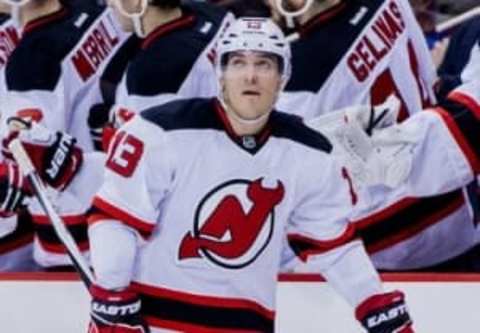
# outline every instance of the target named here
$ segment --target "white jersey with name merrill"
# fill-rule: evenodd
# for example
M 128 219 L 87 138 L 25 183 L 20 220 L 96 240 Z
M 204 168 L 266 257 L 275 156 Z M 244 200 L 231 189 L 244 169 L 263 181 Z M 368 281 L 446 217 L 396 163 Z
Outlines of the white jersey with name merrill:
M 76 137 L 82 148 L 88 151 L 93 148 L 87 121 L 91 106 L 102 102 L 100 80 L 102 73 L 128 36 L 119 27 L 110 10 L 97 7 L 85 7 L 67 6 L 37 24 L 33 21 L 24 28 L 20 45 L 13 53 L 6 70 L 7 93 L 3 96 L 7 107 L 4 111 L 7 117 L 15 115 L 33 118 L 53 130 L 65 131 Z

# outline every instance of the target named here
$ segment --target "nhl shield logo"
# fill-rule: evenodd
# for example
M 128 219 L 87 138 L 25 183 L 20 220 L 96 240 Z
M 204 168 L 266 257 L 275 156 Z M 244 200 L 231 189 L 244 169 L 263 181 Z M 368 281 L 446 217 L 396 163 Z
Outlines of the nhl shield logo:
M 184 237 L 179 248 L 179 260 L 196 259 L 204 258 L 219 266 L 231 269 L 237 269 L 245 267 L 254 262 L 265 249 L 269 243 L 273 234 L 275 217 L 274 208 L 282 201 L 285 191 L 282 182 L 278 181 L 273 186 L 265 185 L 265 181 L 261 178 L 254 181 L 244 180 L 234 180 L 221 184 L 208 193 L 201 201 L 196 210 L 193 231 L 188 232 Z

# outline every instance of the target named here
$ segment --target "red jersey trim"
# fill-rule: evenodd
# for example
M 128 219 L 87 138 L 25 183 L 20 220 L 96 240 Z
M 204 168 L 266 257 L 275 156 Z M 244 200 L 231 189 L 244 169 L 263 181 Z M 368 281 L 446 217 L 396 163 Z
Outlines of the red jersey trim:
M 86 218 L 84 214 L 80 214 L 82 215 L 70 215 L 60 216 L 63 222 L 68 226 L 81 224 L 86 222 Z M 32 214 L 32 219 L 35 224 L 46 225 L 51 225 L 51 222 L 49 217 L 45 215 L 36 215 Z
M 372 254 L 385 249 L 406 240 L 415 235 L 418 234 L 429 227 L 440 222 L 445 218 L 457 211 L 465 202 L 463 196 L 459 196 L 445 206 L 440 209 L 433 214 L 412 225 L 405 228 L 391 236 L 385 238 L 379 241 L 374 241 L 370 243 L 365 242 L 365 246 L 368 253 Z M 360 231 L 358 236 L 362 237 L 362 232 Z
M 146 237 L 150 236 L 154 228 L 154 223 L 140 219 L 132 215 L 99 197 L 97 195 L 93 201 L 93 206 L 104 212 L 106 215 L 110 216 L 114 219 L 119 220 L 129 226 L 135 229 L 140 232 L 142 236 Z
M 144 50 L 150 46 L 154 41 L 163 36 L 175 30 L 187 27 L 193 25 L 196 19 L 194 15 L 190 14 L 191 15 L 183 15 L 179 18 L 167 23 L 160 26 L 151 32 L 145 39 L 141 44 L 141 48 Z
M 475 117 L 480 120 L 480 106 L 475 100 L 475 99 L 468 95 L 457 91 L 454 91 L 448 95 L 448 99 L 459 103 L 465 106 L 469 109 L 474 113 Z
M 235 133 L 235 132 L 226 114 L 226 111 L 221 103 L 218 99 L 214 99 L 214 109 L 216 113 L 224 127 L 228 135 L 236 142 L 241 142 L 241 137 Z M 255 136 L 257 143 L 257 145 L 261 145 L 265 143 L 270 136 L 271 132 L 270 122 L 267 122 L 266 126 L 257 134 Z
M 364 229 L 383 220 L 387 219 L 406 208 L 419 201 L 419 199 L 413 198 L 405 198 L 387 207 L 387 208 L 377 212 L 364 218 L 354 221 L 355 225 L 358 229 Z
M 25 27 L 23 31 L 23 35 L 24 35 L 44 26 L 50 23 L 61 19 L 67 15 L 68 11 L 65 7 L 63 7 L 58 10 L 52 13 L 34 20 L 29 22 Z
M 437 113 L 441 117 L 457 143 L 463 152 L 469 163 L 472 169 L 473 173 L 480 173 L 480 162 L 478 158 L 470 146 L 468 142 L 449 113 L 443 109 L 439 107 L 436 108 L 428 110 L 426 111 Z
M 62 243 L 56 244 L 48 243 L 38 237 L 36 237 L 37 240 L 43 250 L 47 252 L 64 255 L 68 254 L 68 252 L 66 248 Z M 89 244 L 88 240 L 83 242 L 76 242 L 76 243 L 78 247 L 81 252 L 85 252 L 89 251 Z
M 288 240 L 290 245 L 299 258 L 303 261 L 307 260 L 309 256 L 321 254 L 352 241 L 356 236 L 356 230 L 353 224 L 349 224 L 345 231 L 339 236 L 333 239 L 329 240 L 318 240 L 311 238 L 298 234 L 288 234 Z
M 136 292 L 154 297 L 168 298 L 196 305 L 238 309 L 246 309 L 253 310 L 258 313 L 267 318 L 274 320 L 275 316 L 275 311 L 270 310 L 255 302 L 247 299 L 233 298 L 219 297 L 199 295 L 162 288 L 147 285 L 136 282 L 132 282 L 132 290 L 136 291 Z

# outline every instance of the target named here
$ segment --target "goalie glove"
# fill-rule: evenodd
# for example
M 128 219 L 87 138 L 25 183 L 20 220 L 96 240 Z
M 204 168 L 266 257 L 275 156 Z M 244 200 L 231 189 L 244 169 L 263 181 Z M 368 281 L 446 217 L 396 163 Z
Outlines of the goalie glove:
M 404 294 L 398 291 L 375 295 L 370 297 L 358 306 L 355 313 L 357 320 L 359 320 L 368 333 L 414 333 L 412 326 L 412 324 L 404 298 Z
M 149 333 L 150 331 L 147 325 L 142 318 L 140 313 L 141 307 L 141 302 L 137 294 L 131 291 L 127 290 L 117 292 L 107 290 L 95 285 L 90 287 L 90 292 L 92 296 L 91 309 L 91 320 L 88 329 L 88 333 Z
M 13 156 L 9 149 L 9 144 L 13 139 L 18 138 L 22 143 L 34 166 L 43 180 L 52 187 L 60 191 L 66 188 L 80 168 L 83 161 L 83 155 L 82 151 L 76 144 L 76 139 L 68 134 L 60 132 L 54 132 L 35 122 L 31 123 L 21 118 L 16 117 L 12 117 L 7 120 L 10 130 L 10 134 L 3 141 L 3 148 L 2 153 L 6 159 L 14 161 Z
M 331 140 L 333 147 L 333 153 L 349 170 L 356 187 L 360 188 L 370 186 L 381 185 L 393 188 L 404 182 L 411 170 L 413 161 L 413 150 L 416 140 L 416 135 L 402 129 L 395 123 L 400 109 L 400 104 L 397 98 L 392 95 L 384 104 L 372 108 L 363 106 L 357 107 L 352 107 L 334 112 L 328 115 L 319 117 L 306 124 L 323 133 Z

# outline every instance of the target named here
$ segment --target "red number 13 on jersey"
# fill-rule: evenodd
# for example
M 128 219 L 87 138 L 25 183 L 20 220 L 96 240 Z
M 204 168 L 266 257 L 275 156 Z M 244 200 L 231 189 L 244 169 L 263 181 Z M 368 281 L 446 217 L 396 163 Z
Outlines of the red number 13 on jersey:
M 144 151 L 144 143 L 134 136 L 123 131 L 120 131 L 115 137 L 106 165 L 108 168 L 125 177 L 129 177 L 133 174 Z

